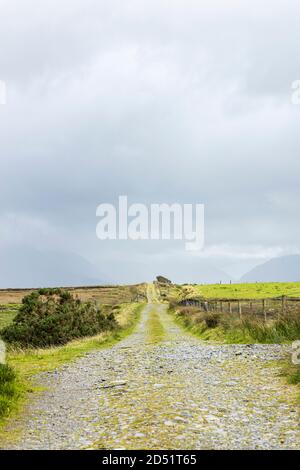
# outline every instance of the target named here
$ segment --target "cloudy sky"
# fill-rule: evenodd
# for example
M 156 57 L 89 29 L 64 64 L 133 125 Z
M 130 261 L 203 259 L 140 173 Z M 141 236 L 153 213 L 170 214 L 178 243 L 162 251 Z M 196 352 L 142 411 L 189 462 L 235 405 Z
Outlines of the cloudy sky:
M 226 0 L 126 0 L 0 0 L 0 80 L 5 81 L 7 89 L 7 104 L 0 105 L 1 173 L 0 224 L 1 284 L 25 285 L 36 282 L 31 271 L 45 268 L 42 283 L 74 282 L 70 272 L 85 271 L 82 279 L 99 279 L 105 282 L 132 282 L 151 279 L 155 273 L 162 272 L 177 280 L 195 280 L 204 271 L 238 277 L 253 266 L 273 257 L 290 253 L 300 253 L 299 230 L 299 145 L 300 105 L 291 104 L 292 83 L 300 77 L 299 49 L 300 39 L 300 3 L 296 0 L 269 1 Z M 129 202 L 156 203 L 205 203 L 205 249 L 199 253 L 187 253 L 181 241 L 101 241 L 96 238 L 96 207 L 103 202 L 116 203 L 120 194 L 128 195 Z

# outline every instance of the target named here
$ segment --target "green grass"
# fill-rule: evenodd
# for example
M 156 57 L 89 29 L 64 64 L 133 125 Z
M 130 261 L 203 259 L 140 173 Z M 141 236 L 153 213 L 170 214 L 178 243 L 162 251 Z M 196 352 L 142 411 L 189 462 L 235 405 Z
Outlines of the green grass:
M 169 312 L 172 316 L 176 324 L 181 327 L 186 331 L 193 335 L 198 337 L 203 340 L 209 341 L 222 342 L 222 343 L 226 342 L 222 329 L 217 327 L 215 328 L 207 328 L 204 323 L 198 321 L 186 315 L 181 315 L 177 309 L 173 308 L 169 308 Z
M 15 407 L 17 401 L 21 394 L 21 389 L 19 381 L 17 380 L 17 376 L 15 370 L 11 367 L 7 365 L 0 364 L 0 420 L 9 414 Z
M 290 297 L 300 297 L 300 282 L 296 282 L 292 283 L 262 283 L 246 284 L 248 283 L 240 284 L 225 284 L 199 285 L 187 286 L 192 296 L 202 296 L 206 298 L 212 298 L 219 299 L 217 298 L 246 299 L 257 299 L 278 297 L 284 295 Z
M 13 372 L 15 379 L 14 385 L 16 393 L 4 394 L 0 387 L 0 402 L 5 401 L 6 412 L 0 418 L 0 428 L 5 426 L 7 419 L 6 417 L 14 412 L 18 412 L 28 397 L 28 393 L 38 392 L 39 388 L 32 385 L 30 378 L 36 374 L 42 372 L 54 370 L 66 363 L 81 357 L 90 351 L 111 346 L 122 339 L 133 331 L 140 317 L 141 312 L 145 305 L 141 303 L 119 305 L 116 315 L 119 324 L 119 328 L 115 330 L 101 333 L 95 337 L 83 338 L 73 341 L 63 346 L 43 349 L 21 349 L 17 350 L 10 348 L 7 355 L 8 366 Z M 4 434 L 0 432 L 0 438 Z
M 16 311 L 11 311 L 7 310 L 9 311 L 0 311 L 0 330 L 11 324 L 16 315 Z
M 4 304 L 0 305 L 0 330 L 11 324 L 13 320 L 17 313 L 20 306 L 19 304 Z
M 147 331 L 147 335 L 151 343 L 159 343 L 162 339 L 165 333 L 164 328 L 161 322 L 158 314 L 156 310 L 154 308 L 150 313 L 147 322 L 146 327 Z
M 295 385 L 300 384 L 300 369 L 295 367 L 292 371 L 291 369 L 290 372 L 288 375 L 288 382 L 291 384 Z

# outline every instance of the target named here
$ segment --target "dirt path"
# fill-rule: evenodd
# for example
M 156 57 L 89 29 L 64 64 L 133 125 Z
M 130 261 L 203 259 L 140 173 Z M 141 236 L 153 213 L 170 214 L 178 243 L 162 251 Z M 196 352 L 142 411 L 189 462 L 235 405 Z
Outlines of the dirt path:
M 179 329 L 173 322 L 164 304 L 159 304 L 154 287 L 149 285 L 148 293 L 149 303 L 144 310 L 140 324 L 133 334 L 111 348 L 91 353 L 58 371 L 40 375 L 37 381 L 49 389 L 41 397 L 32 403 L 28 416 L 23 424 L 24 430 L 21 440 L 13 448 L 38 449 L 140 449 L 243 449 L 300 448 L 300 435 L 298 415 L 292 391 L 279 376 L 279 369 L 276 362 L 282 353 L 282 347 L 276 345 L 234 346 L 207 345 Z

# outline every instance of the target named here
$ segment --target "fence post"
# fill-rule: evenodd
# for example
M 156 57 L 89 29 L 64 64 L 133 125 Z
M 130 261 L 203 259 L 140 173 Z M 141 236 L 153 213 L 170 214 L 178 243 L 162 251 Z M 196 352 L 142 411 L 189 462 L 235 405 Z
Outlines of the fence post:
M 263 304 L 263 312 L 265 323 L 267 320 L 266 305 L 266 301 L 264 298 L 262 302 Z
M 240 301 L 238 301 L 238 306 L 239 316 L 241 319 L 242 315 L 242 306 Z
M 223 312 L 223 303 L 221 300 L 220 305 L 220 311 Z
M 282 299 L 282 314 L 284 315 L 286 311 L 286 298 L 283 294 Z
M 232 312 L 231 302 L 228 303 L 229 309 L 229 313 L 233 313 Z

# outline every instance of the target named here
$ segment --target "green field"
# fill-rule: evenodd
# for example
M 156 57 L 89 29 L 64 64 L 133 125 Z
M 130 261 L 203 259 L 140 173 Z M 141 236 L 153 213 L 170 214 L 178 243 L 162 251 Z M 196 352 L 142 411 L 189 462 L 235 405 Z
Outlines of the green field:
M 300 282 L 295 282 L 293 283 L 261 283 L 250 284 L 245 283 L 243 284 L 228 284 L 196 285 L 191 285 L 186 288 L 187 292 L 191 297 L 196 296 L 202 296 L 206 298 L 219 298 L 242 299 L 251 299 L 272 298 L 282 296 L 282 295 L 290 297 L 300 297 Z
M 0 305 L 0 330 L 9 325 L 13 320 L 17 313 L 18 309 L 17 307 L 9 305 Z

